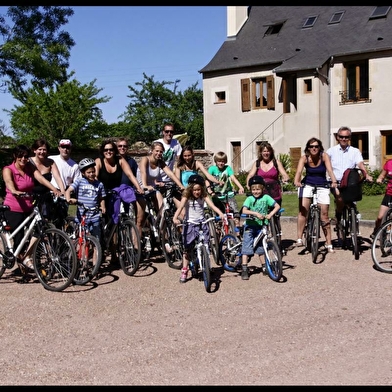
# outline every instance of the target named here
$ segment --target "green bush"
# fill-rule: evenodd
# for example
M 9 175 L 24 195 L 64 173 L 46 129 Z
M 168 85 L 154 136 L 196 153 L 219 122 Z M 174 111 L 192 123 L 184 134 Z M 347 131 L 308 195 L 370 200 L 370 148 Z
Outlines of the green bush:
M 377 179 L 381 171 L 380 169 L 376 169 L 372 171 L 368 169 L 368 173 L 372 176 L 373 180 L 373 182 L 371 183 L 364 181 L 362 187 L 362 194 L 367 196 L 378 195 L 383 195 L 385 192 L 386 188 L 386 184 L 380 184 L 376 183 L 376 179 Z

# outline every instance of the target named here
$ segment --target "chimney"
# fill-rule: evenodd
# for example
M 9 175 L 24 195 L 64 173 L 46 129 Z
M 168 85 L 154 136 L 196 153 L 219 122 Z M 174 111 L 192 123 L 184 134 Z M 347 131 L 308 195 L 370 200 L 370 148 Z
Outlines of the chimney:
M 248 6 L 227 6 L 227 38 L 235 39 L 235 37 L 238 33 L 243 25 L 246 21 L 248 17 Z

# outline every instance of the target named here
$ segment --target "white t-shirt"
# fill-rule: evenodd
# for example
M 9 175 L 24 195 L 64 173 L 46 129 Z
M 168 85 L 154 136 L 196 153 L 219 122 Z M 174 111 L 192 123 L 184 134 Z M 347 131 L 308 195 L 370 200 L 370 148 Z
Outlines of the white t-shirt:
M 65 189 L 74 182 L 77 178 L 81 177 L 81 175 L 78 164 L 77 162 L 70 158 L 68 160 L 64 160 L 60 155 L 52 155 L 48 157 L 53 159 L 57 166 L 59 170 L 60 176 L 63 181 Z M 60 189 L 54 177 L 52 176 L 51 182 L 56 188 Z
M 165 142 L 163 138 L 158 139 L 154 141 L 156 142 L 160 142 L 164 145 L 165 150 L 162 157 L 168 167 L 173 171 L 174 171 L 174 165 L 176 161 L 177 157 L 179 157 L 182 151 L 182 147 L 178 140 L 174 138 L 171 141 L 170 145 L 166 143 Z M 163 182 L 173 182 L 161 168 L 160 171 L 161 177 Z

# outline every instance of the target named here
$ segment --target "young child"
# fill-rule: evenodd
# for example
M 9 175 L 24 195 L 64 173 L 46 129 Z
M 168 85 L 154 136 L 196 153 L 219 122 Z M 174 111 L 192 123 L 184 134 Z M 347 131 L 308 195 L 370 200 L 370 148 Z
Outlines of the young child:
M 103 183 L 96 179 L 95 166 L 95 160 L 90 158 L 84 158 L 79 163 L 79 167 L 82 177 L 77 178 L 66 190 L 65 195 L 66 199 L 69 204 L 74 204 L 78 201 L 90 208 L 95 207 L 99 205 L 103 215 L 106 211 L 105 206 L 105 199 L 106 193 Z M 100 210 L 95 212 L 87 212 L 87 217 L 86 221 L 90 234 L 101 240 Z M 78 205 L 76 218 L 80 222 L 83 212 L 83 207 Z M 76 198 L 71 198 L 71 192 L 75 191 Z
M 259 232 L 263 224 L 263 219 L 271 219 L 274 214 L 279 211 L 280 206 L 272 197 L 267 194 L 263 195 L 265 184 L 264 179 L 260 176 L 255 175 L 249 179 L 248 185 L 252 193 L 252 196 L 247 197 L 243 203 L 242 212 L 244 214 L 255 216 L 257 220 L 250 219 L 246 219 L 244 230 L 242 248 L 242 270 L 241 277 L 244 281 L 249 279 L 248 265 L 248 256 L 252 257 L 255 253 L 259 255 L 261 263 L 263 263 L 262 256 L 264 253 L 261 242 L 257 245 L 256 249 L 253 249 L 253 241 Z M 272 211 L 268 212 L 270 207 L 272 207 Z
M 233 182 L 238 188 L 238 194 L 244 194 L 244 188 L 235 176 L 233 170 L 227 163 L 228 159 L 226 153 L 221 151 L 214 154 L 214 159 L 215 165 L 213 165 L 208 168 L 208 172 L 224 185 L 220 186 L 214 186 L 214 190 L 224 194 L 228 194 L 228 201 L 230 206 L 233 211 L 237 228 L 239 225 L 239 210 L 238 205 L 234 196 L 233 187 Z M 213 196 L 213 200 L 214 204 L 218 206 L 222 212 L 226 212 L 225 211 L 224 205 L 221 200 L 225 201 L 225 196 Z
M 173 217 L 173 222 L 177 225 L 181 223 L 179 217 L 183 209 L 185 209 L 184 219 L 199 222 L 204 220 L 204 202 L 223 219 L 225 215 L 214 204 L 207 194 L 204 177 L 196 174 L 189 177 L 187 187 L 184 191 L 179 205 Z M 190 223 L 187 223 L 183 228 L 183 241 L 185 250 L 183 256 L 183 264 L 181 272 L 180 282 L 184 284 L 187 280 L 187 277 L 190 254 L 194 246 L 195 240 L 198 235 L 198 225 Z M 209 230 L 208 225 L 203 225 L 204 235 L 209 239 Z

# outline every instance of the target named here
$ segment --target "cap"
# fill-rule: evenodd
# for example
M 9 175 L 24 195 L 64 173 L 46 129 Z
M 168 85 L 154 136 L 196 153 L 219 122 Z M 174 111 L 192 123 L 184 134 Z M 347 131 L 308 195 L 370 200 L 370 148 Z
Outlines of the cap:
M 72 142 L 68 139 L 61 139 L 59 143 L 59 146 L 63 145 L 67 145 L 72 146 Z

